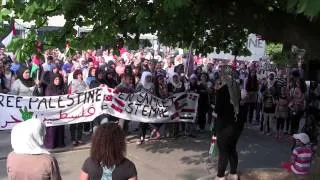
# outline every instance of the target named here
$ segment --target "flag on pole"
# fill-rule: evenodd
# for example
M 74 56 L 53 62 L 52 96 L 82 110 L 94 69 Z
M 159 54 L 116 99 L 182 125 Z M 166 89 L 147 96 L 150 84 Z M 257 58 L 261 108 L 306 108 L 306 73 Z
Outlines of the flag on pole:
M 32 65 L 30 73 L 31 77 L 33 78 L 35 74 L 38 76 L 38 74 L 40 67 L 41 61 L 39 57 L 40 56 L 34 55 L 32 57 Z M 37 78 L 38 80 L 38 77 Z
M 11 42 L 13 38 L 16 34 L 15 23 L 16 22 L 12 21 L 11 26 L 10 32 L 8 32 L 8 34 L 2 39 L 1 43 L 5 46 L 7 47 Z
M 39 73 L 40 73 L 39 71 L 41 63 L 41 59 L 42 43 L 40 40 L 38 40 L 36 45 L 36 49 L 37 53 L 32 56 L 32 63 L 31 72 L 30 72 L 32 79 L 34 76 L 35 73 L 36 75 L 36 79 L 39 80 Z
M 194 70 L 194 63 L 192 53 L 192 44 L 191 42 L 189 49 L 188 56 L 187 54 L 187 59 L 185 65 L 184 71 L 186 76 L 189 77 L 193 74 Z

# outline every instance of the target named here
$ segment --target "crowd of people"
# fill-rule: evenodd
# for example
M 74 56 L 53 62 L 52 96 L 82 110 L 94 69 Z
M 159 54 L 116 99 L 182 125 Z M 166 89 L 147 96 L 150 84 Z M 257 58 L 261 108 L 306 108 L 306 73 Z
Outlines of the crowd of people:
M 113 49 L 100 50 L 90 50 L 78 52 L 71 56 L 67 56 L 56 49 L 46 50 L 39 70 L 34 72 L 31 68 L 37 58 L 35 55 L 28 61 L 21 63 L 17 62 L 13 55 L 10 59 L 4 52 L 2 48 L 0 54 L 0 92 L 23 96 L 50 96 L 74 93 L 101 86 L 106 86 L 113 88 L 115 92 L 131 93 L 142 91 L 150 93 L 160 98 L 166 98 L 175 93 L 184 92 L 193 92 L 199 94 L 197 119 L 195 123 L 173 123 L 163 124 L 157 123 L 149 124 L 140 122 L 137 144 L 145 143 L 149 138 L 158 139 L 164 136 L 169 137 L 176 137 L 180 135 L 194 137 L 199 133 L 209 129 L 217 136 L 219 153 L 218 177 L 223 178 L 228 162 L 230 162 L 231 174 L 236 174 L 238 161 L 236 149 L 237 142 L 244 127 L 259 126 L 261 133 L 279 140 L 290 138 L 293 134 L 304 133 L 310 138 L 308 144 L 314 150 L 317 144 L 320 106 L 320 87 L 317 81 L 305 81 L 303 69 L 297 68 L 277 67 L 273 69 L 267 68 L 263 61 L 251 62 L 236 62 L 232 60 L 219 60 L 187 54 L 177 54 L 143 50 L 131 51 L 121 48 L 119 57 L 113 53 Z M 74 146 L 83 144 L 83 132 L 90 132 L 94 126 L 99 125 L 104 118 L 117 123 L 126 134 L 130 133 L 128 127 L 129 120 L 120 119 L 107 115 L 102 115 L 92 122 L 74 124 L 70 125 L 71 140 Z M 65 126 L 60 126 L 46 127 L 46 133 L 44 139 L 44 146 L 49 149 L 65 146 Z M 85 180 L 92 172 L 101 174 L 113 167 L 114 163 L 119 163 L 121 159 L 111 159 L 100 161 L 109 168 L 98 169 L 92 169 L 94 162 L 89 158 L 86 162 L 81 173 Z M 91 157 L 99 159 L 104 157 L 97 150 L 92 152 Z M 136 173 L 130 162 L 126 161 L 126 167 L 131 166 L 131 177 L 135 177 Z M 162 135 L 160 129 L 163 125 L 166 133 Z M 301 119 L 305 119 L 305 123 L 301 123 Z M 217 116 L 213 116 L 216 112 Z

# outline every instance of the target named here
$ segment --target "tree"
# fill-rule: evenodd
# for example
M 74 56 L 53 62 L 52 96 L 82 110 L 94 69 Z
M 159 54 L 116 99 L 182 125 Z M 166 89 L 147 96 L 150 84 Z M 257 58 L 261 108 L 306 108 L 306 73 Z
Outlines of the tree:
M 226 52 L 231 52 L 236 55 L 248 55 L 248 50 L 244 45 L 249 33 L 258 33 L 269 41 L 296 45 L 300 48 L 305 48 L 311 57 L 319 57 L 318 45 L 320 41 L 320 24 L 317 18 L 320 11 L 320 0 L 287 0 L 283 1 L 275 0 L 248 0 L 244 1 L 236 0 L 153 0 L 123 0 L 119 1 L 105 0 L 31 0 L 27 1 L 19 0 L 9 0 L 6 5 L 1 8 L 0 26 L 4 20 L 19 19 L 36 23 L 30 28 L 32 32 L 41 27 L 46 25 L 48 17 L 56 15 L 64 15 L 66 22 L 62 29 L 45 35 L 45 46 L 54 46 L 62 48 L 67 38 L 72 40 L 72 46 L 81 49 L 92 47 L 114 41 L 120 34 L 126 43 L 138 44 L 140 34 L 153 33 L 157 35 L 161 43 L 168 45 L 174 45 L 178 44 L 183 47 L 189 47 L 191 43 L 198 52 L 204 53 L 209 52 L 222 50 Z M 94 30 L 82 37 L 76 37 L 74 26 L 92 26 Z M 21 40 L 22 44 L 31 43 L 27 40 Z M 14 11 L 13 16 L 7 15 Z M 35 36 L 31 32 L 30 38 Z M 9 13 L 2 13 L 7 10 Z

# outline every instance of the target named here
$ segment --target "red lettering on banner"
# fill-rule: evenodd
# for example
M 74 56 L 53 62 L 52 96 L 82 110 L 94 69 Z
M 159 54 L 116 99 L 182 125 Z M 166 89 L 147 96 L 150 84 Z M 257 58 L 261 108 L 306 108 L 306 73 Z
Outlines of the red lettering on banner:
M 120 112 L 121 113 L 124 111 L 119 107 L 114 104 L 112 104 L 111 107 L 112 108 L 116 111 Z

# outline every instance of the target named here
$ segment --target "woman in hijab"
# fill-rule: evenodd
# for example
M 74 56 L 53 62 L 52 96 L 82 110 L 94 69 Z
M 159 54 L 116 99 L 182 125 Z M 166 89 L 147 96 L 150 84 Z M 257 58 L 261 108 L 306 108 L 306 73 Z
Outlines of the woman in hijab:
M 242 131 L 244 122 L 241 121 L 238 117 L 239 113 L 240 99 L 240 88 L 238 84 L 234 78 L 234 73 L 231 66 L 224 65 L 221 70 L 221 79 L 220 83 L 217 87 L 216 98 L 216 105 L 214 110 L 217 114 L 216 125 L 215 124 L 216 129 L 217 145 L 219 152 L 218 168 L 217 179 L 224 180 L 225 173 L 228 163 L 230 163 L 230 179 L 234 180 L 238 179 L 237 171 L 238 161 L 238 155 L 236 149 L 237 143 Z
M 183 82 L 181 81 L 179 76 L 178 73 L 172 73 L 169 79 L 168 88 L 169 96 L 174 95 L 172 94 L 178 93 L 185 92 L 185 86 Z M 178 136 L 179 130 L 179 123 L 168 123 L 166 124 L 168 132 L 168 136 L 172 136 L 174 137 Z
M 12 85 L 11 89 L 10 94 L 22 96 L 30 96 L 39 95 L 41 94 L 41 90 L 39 86 L 39 81 L 34 81 L 30 76 L 30 70 L 28 67 L 24 66 L 21 65 L 18 72 L 18 78 Z
M 193 92 L 196 93 L 198 88 L 197 78 L 196 74 L 192 74 L 190 77 L 189 89 L 188 90 L 189 92 Z
M 178 73 L 172 73 L 170 79 L 169 78 L 170 82 L 168 84 L 168 90 L 171 95 L 175 93 L 185 92 L 183 91 L 185 91 L 185 87 L 183 82 L 180 79 Z
M 50 127 L 47 127 L 46 130 L 47 133 L 46 134 L 44 143 L 45 147 L 49 149 L 60 148 L 65 146 L 64 139 L 65 138 L 64 136 L 65 126 L 54 126 Z M 60 74 L 53 74 L 53 75 L 49 84 L 48 87 L 45 92 L 45 96 L 55 96 L 62 95 L 66 94 L 65 86 L 64 85 L 63 76 Z
M 71 94 L 72 94 L 84 91 L 88 89 L 88 87 L 86 83 L 84 82 L 82 72 L 81 70 L 75 70 L 73 74 L 73 79 L 71 83 L 71 88 L 70 90 Z M 71 124 L 70 127 L 70 128 L 72 143 L 75 147 L 76 146 L 79 144 L 83 144 L 82 138 L 82 134 L 84 123 L 79 123 L 75 124 Z
M 140 82 L 137 86 L 136 88 L 136 92 L 146 92 L 152 94 L 156 93 L 155 92 L 155 88 L 154 85 L 152 81 L 152 76 L 151 72 L 146 71 L 142 73 L 142 76 Z M 137 142 L 137 144 L 141 144 L 144 143 L 147 129 L 148 129 L 148 124 L 146 123 L 140 122 L 140 132 L 139 136 L 140 138 Z
M 18 180 L 22 179 L 27 180 L 61 180 L 61 177 L 57 160 L 45 149 L 43 147 L 43 139 L 45 135 L 46 131 L 45 124 L 41 120 L 37 119 L 30 119 L 16 125 L 12 130 L 11 135 L 11 143 L 13 150 L 8 156 L 7 161 L 7 172 L 9 179 L 14 180 Z

